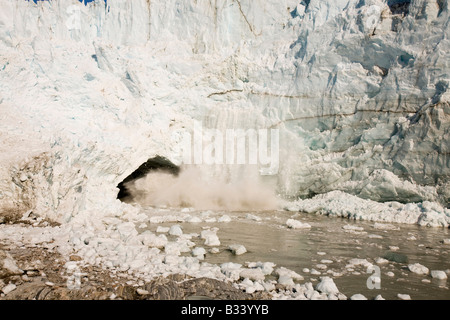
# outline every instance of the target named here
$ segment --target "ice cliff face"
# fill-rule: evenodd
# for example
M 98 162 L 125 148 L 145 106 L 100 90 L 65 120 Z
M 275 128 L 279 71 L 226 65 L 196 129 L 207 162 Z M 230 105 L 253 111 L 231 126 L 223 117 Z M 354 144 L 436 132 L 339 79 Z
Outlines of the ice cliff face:
M 280 132 L 280 168 L 276 177 L 279 192 L 284 195 L 305 197 L 340 190 L 369 200 L 411 202 L 430 200 L 448 206 L 450 195 L 450 92 L 449 2 L 441 0 L 384 1 L 380 0 L 283 0 L 212 0 L 180 1 L 138 0 L 96 1 L 85 6 L 77 1 L 30 2 L 19 0 L 3 0 L 0 6 L 0 137 L 1 141 L 0 206 L 27 208 L 61 221 L 68 220 L 81 211 L 97 214 L 131 209 L 116 200 L 117 184 L 150 157 L 160 154 L 176 162 L 181 158 L 172 132 L 191 126 L 193 118 L 213 128 L 278 128 Z

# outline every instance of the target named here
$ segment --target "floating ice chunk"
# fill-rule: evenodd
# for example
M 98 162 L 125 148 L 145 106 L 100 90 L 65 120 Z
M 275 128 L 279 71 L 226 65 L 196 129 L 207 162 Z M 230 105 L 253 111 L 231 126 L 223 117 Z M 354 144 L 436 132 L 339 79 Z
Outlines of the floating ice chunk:
M 368 300 L 364 295 L 360 294 L 355 294 L 351 296 L 350 299 L 351 300 Z
M 375 229 L 384 230 L 399 230 L 401 229 L 397 226 L 391 224 L 381 223 L 375 223 L 374 226 Z
M 220 245 L 220 241 L 217 235 L 216 234 L 212 234 L 208 236 L 207 236 L 205 240 L 205 245 L 210 246 L 218 246 Z
M 231 262 L 227 262 L 220 265 L 221 270 L 222 269 L 239 269 L 243 266 L 240 264 Z
M 324 259 L 320 261 L 321 263 L 325 264 L 329 264 L 333 263 L 333 261 L 328 259 Z
M 186 222 L 191 223 L 201 223 L 202 221 L 202 219 L 196 216 L 192 217 L 190 217 L 185 220 Z
M 294 271 L 286 268 L 284 267 L 278 267 L 274 272 L 275 275 L 278 275 L 278 277 L 284 276 L 288 276 L 295 280 L 299 280 L 298 281 L 305 279 L 300 275 Z
M 193 249 L 192 252 L 193 255 L 202 260 L 204 259 L 204 255 L 206 254 L 206 250 L 204 248 L 200 247 L 197 247 Z
M 239 274 L 240 278 L 244 278 L 242 279 L 248 278 L 248 279 L 257 281 L 258 280 L 264 280 L 265 278 L 265 276 L 263 272 L 258 268 L 254 268 L 256 269 L 243 269 Z
M 169 216 L 166 217 L 162 216 L 153 216 L 149 218 L 149 222 L 153 224 L 157 224 L 165 222 L 171 220 Z M 174 217 L 173 221 L 177 221 Z
M 375 259 L 375 262 L 378 264 L 385 264 L 389 262 L 388 260 L 380 257 L 379 257 Z
M 262 220 L 262 218 L 258 216 L 252 214 L 248 214 L 244 217 L 249 220 L 260 221 Z
M 231 217 L 227 215 L 224 215 L 220 217 L 217 221 L 222 223 L 223 222 L 229 222 L 231 221 Z
M 320 270 L 324 270 L 327 269 L 327 265 L 325 264 L 316 264 L 316 268 Z
M 335 270 L 328 270 L 327 273 L 332 275 L 334 277 L 339 277 L 343 275 L 343 273 L 334 271 Z
M 317 252 L 317 254 L 323 256 L 321 255 L 326 255 L 326 252 Z
M 315 269 L 311 269 L 310 274 L 313 275 L 319 275 L 322 273 L 320 272 Z
M 210 246 L 218 246 L 220 245 L 220 241 L 216 233 L 216 231 L 217 230 L 213 229 L 202 230 L 200 237 L 205 240 L 205 245 Z
M 376 296 L 374 300 L 385 300 L 380 294 Z
M 215 254 L 220 252 L 219 248 L 214 247 L 209 249 L 209 253 Z
M 175 225 L 171 226 L 168 233 L 171 235 L 176 236 L 180 236 L 184 233 L 183 232 L 180 226 L 178 225 Z
M 373 264 L 367 261 L 367 259 L 354 258 L 349 261 L 345 268 L 347 269 L 349 268 L 353 268 L 356 266 L 363 266 L 367 268 L 373 266 Z
M 431 273 L 432 278 L 439 279 L 439 280 L 443 280 L 447 279 L 447 275 L 444 271 L 436 270 L 432 270 Z
M 402 300 L 411 300 L 411 299 L 410 295 L 406 294 L 397 294 L 397 297 Z
M 449 244 L 450 246 L 450 239 L 443 239 L 442 243 L 443 241 L 443 244 Z
M 331 278 L 327 276 L 323 276 L 325 277 L 321 277 L 321 282 L 317 284 L 316 288 L 315 289 L 320 292 L 328 294 L 338 294 L 339 292 L 338 288 L 337 287 L 332 278 Z
M 156 230 L 157 233 L 165 233 L 169 232 L 170 228 L 171 227 L 168 227 L 158 226 Z
M 408 265 L 408 269 L 412 272 L 417 274 L 424 275 L 429 273 L 429 269 L 426 267 L 418 263 L 414 263 L 416 264 L 410 264 Z
M 363 231 L 364 229 L 365 228 L 356 226 L 352 225 L 348 225 L 348 224 L 342 227 L 345 230 Z
M 370 234 L 369 233 L 368 238 L 375 239 L 382 239 L 383 237 L 383 236 L 375 234 Z
M 229 250 L 235 255 L 241 255 L 247 252 L 246 248 L 242 245 L 237 244 L 233 244 L 228 247 L 228 251 Z
M 396 275 L 392 272 L 390 271 L 385 274 L 390 277 L 394 277 Z
M 301 270 L 305 273 L 309 273 L 310 271 L 310 269 L 308 268 L 304 268 Z
M 310 227 L 312 226 L 307 223 L 303 223 L 300 221 L 292 219 L 288 219 L 286 222 L 286 224 L 289 228 L 298 229 L 303 229 L 312 228 Z

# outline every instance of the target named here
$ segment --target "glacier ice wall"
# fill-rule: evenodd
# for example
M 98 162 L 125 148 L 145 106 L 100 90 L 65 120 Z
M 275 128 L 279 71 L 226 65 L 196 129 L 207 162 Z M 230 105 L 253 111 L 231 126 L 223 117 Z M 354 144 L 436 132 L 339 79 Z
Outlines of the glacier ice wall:
M 78 212 L 106 213 L 129 209 L 117 200 L 117 184 L 149 158 L 158 154 L 176 162 L 180 155 L 173 133 L 190 126 L 194 119 L 212 128 L 280 128 L 280 170 L 276 176 L 278 192 L 286 196 L 305 197 L 337 190 L 375 201 L 436 201 L 447 207 L 450 199 L 450 177 L 449 10 L 447 1 L 437 0 L 386 1 L 378 0 L 276 0 L 208 0 L 186 1 L 137 0 L 99 1 L 84 5 L 75 0 L 31 2 L 18 0 L 3 0 L 0 12 L 0 135 L 1 141 L 0 206 L 27 207 L 57 220 L 68 220 Z

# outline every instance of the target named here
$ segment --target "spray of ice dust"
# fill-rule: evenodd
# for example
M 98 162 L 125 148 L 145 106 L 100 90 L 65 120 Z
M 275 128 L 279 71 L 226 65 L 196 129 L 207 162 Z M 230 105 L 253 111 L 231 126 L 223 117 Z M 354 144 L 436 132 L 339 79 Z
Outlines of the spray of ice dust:
M 191 207 L 196 209 L 205 210 L 229 210 L 233 211 L 252 210 L 274 210 L 279 208 L 279 200 L 272 189 L 253 175 L 247 175 L 235 182 L 230 182 L 223 178 L 217 177 L 216 178 L 206 177 L 206 173 L 198 167 L 194 166 L 189 166 L 182 170 L 178 176 L 162 171 L 155 171 L 148 174 L 144 177 L 128 183 L 126 186 L 133 196 L 134 201 L 143 206 Z

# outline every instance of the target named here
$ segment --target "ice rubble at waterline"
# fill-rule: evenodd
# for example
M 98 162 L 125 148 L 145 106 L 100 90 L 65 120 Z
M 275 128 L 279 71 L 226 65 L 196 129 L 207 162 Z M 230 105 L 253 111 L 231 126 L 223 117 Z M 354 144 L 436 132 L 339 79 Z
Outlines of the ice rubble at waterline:
M 116 200 L 117 184 L 147 159 L 159 154 L 179 164 L 180 156 L 175 132 L 190 127 L 194 119 L 212 128 L 278 128 L 280 132 L 280 168 L 276 177 L 277 193 L 305 197 L 339 190 L 372 201 L 436 202 L 445 207 L 448 203 L 449 149 L 448 60 L 448 5 L 439 1 L 410 1 L 407 12 L 393 14 L 385 1 L 221 1 L 200 1 L 195 4 L 172 1 L 114 1 L 106 10 L 103 2 L 83 5 L 76 1 L 40 2 L 9 0 L 2 3 L 1 21 L 2 71 L 2 163 L 0 200 L 3 206 L 21 204 L 53 219 L 65 221 L 82 211 L 117 212 L 123 208 Z
M 411 223 L 433 226 L 448 226 L 450 218 L 448 203 L 450 197 L 449 134 L 449 9 L 446 1 L 405 0 L 407 10 L 393 13 L 385 0 L 296 1 L 228 0 L 187 2 L 171 1 L 118 0 L 105 5 L 100 1 L 84 6 L 75 0 L 32 3 L 27 1 L 3 0 L 0 12 L 0 119 L 1 154 L 0 181 L 0 207 L 17 207 L 63 223 L 61 227 L 45 230 L 59 242 L 61 251 L 79 250 L 87 261 L 137 269 L 145 261 L 151 261 L 159 273 L 172 272 L 171 267 L 183 266 L 192 271 L 224 277 L 218 266 L 201 266 L 195 257 L 159 256 L 166 243 L 163 235 L 137 234 L 131 223 L 146 220 L 139 210 L 116 199 L 118 183 L 149 158 L 161 154 L 179 165 L 181 157 L 176 133 L 191 126 L 194 119 L 212 128 L 276 128 L 280 130 L 280 168 L 275 178 L 278 193 L 303 199 L 286 205 L 288 209 L 379 221 Z M 183 239 L 183 248 L 189 247 L 188 239 Z M 102 261 L 107 255 L 118 259 Z

